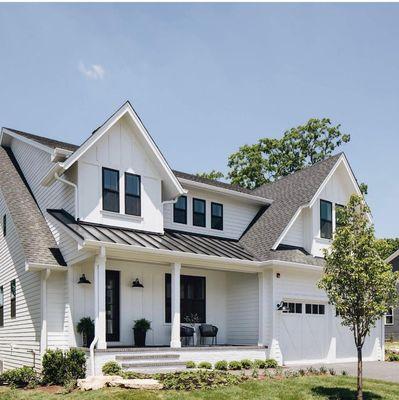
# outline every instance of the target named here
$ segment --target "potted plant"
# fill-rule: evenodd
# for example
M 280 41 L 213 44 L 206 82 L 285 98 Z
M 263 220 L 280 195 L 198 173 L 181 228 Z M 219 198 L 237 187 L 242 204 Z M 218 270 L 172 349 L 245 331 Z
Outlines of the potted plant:
M 83 346 L 88 348 L 94 339 L 94 321 L 89 317 L 83 317 L 83 319 L 82 317 L 77 325 L 77 332 L 82 335 Z
M 134 338 L 135 346 L 138 347 L 145 347 L 146 335 L 147 331 L 151 329 L 151 322 L 145 319 L 146 318 L 141 318 L 143 319 L 136 320 L 134 324 L 133 331 L 134 329 Z

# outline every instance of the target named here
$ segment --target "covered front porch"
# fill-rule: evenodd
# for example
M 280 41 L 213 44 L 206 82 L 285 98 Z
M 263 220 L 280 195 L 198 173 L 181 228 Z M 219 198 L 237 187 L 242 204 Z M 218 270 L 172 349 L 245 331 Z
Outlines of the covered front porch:
M 82 338 L 76 331 L 76 326 L 81 318 L 89 316 L 95 320 L 95 346 L 97 351 L 112 350 L 118 352 L 120 348 L 131 348 L 135 346 L 133 330 L 134 321 L 144 318 L 151 322 L 151 329 L 147 332 L 146 345 L 147 349 L 162 348 L 180 349 L 187 346 L 191 349 L 216 348 L 227 350 L 226 346 L 267 346 L 260 337 L 259 321 L 260 307 L 259 273 L 249 270 L 244 272 L 228 270 L 225 266 L 216 263 L 211 266 L 187 264 L 182 262 L 165 263 L 146 260 L 135 260 L 121 259 L 112 254 L 107 254 L 102 247 L 99 254 L 73 266 L 72 305 L 74 345 L 82 346 Z M 217 346 L 211 346 L 212 338 L 201 339 L 199 324 L 207 324 L 217 327 Z M 184 339 L 180 336 L 181 325 L 195 328 L 195 338 Z M 194 315 L 198 316 L 198 323 L 193 324 L 187 319 Z M 84 274 L 90 284 L 78 283 Z

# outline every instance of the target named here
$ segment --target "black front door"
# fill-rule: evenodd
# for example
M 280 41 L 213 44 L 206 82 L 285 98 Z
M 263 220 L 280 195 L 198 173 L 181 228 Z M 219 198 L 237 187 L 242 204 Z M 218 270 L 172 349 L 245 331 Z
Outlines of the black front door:
M 120 272 L 116 271 L 106 270 L 106 341 L 120 341 Z

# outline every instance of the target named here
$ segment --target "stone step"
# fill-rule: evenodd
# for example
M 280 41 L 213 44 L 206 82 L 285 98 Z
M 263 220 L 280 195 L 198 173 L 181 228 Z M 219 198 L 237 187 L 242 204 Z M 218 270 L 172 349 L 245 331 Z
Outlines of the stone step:
M 180 358 L 180 354 L 174 353 L 157 353 L 155 354 L 136 354 L 116 355 L 116 361 L 124 361 L 145 360 L 165 360 L 163 359 L 172 360 L 177 360 Z
M 179 366 L 165 366 L 145 367 L 141 367 L 125 369 L 123 370 L 133 372 L 149 374 L 164 373 L 174 372 L 185 371 L 186 369 L 185 365 L 181 365 Z
M 121 365 L 123 369 L 129 370 L 139 368 L 144 368 L 149 367 L 147 368 L 169 367 L 185 367 L 186 363 L 185 361 L 147 361 L 139 362 L 141 361 L 137 362 L 122 362 Z

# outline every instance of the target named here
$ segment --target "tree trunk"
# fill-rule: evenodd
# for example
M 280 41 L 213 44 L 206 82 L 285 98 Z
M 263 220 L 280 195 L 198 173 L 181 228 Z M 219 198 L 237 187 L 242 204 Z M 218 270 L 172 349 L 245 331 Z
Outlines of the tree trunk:
M 357 363 L 358 368 L 357 375 L 357 400 L 363 400 L 363 388 L 362 369 L 362 347 L 358 347 L 357 349 L 358 361 L 358 365 Z

